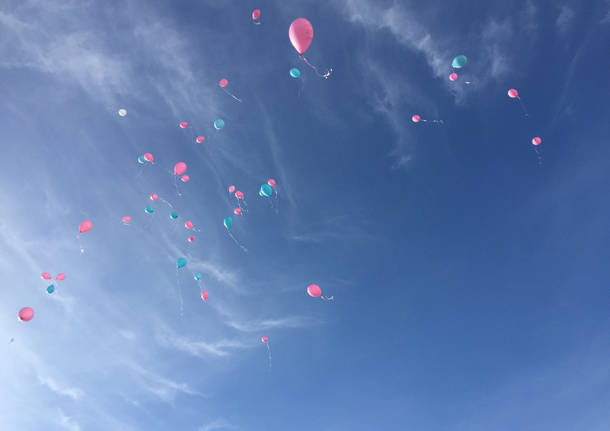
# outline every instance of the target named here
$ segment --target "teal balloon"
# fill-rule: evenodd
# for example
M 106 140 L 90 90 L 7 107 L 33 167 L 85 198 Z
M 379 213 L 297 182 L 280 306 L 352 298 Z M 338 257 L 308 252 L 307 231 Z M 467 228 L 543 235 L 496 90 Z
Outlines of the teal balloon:
M 55 286 L 52 284 L 50 285 L 46 288 L 46 290 L 48 294 L 52 294 L 55 290 Z
M 178 218 L 178 214 L 175 212 L 170 212 L 169 216 L 170 218 L 175 220 L 176 219 Z
M 201 280 L 202 276 L 202 274 L 198 272 L 199 273 L 195 273 L 194 275 L 194 279 L 198 281 Z
M 452 62 L 452 67 L 457 69 L 461 68 L 465 66 L 467 62 L 467 57 L 464 55 L 459 55 L 455 57 Z
M 182 268 L 187 265 L 187 259 L 183 257 L 180 257 L 176 262 L 176 267 L 178 268 Z
M 214 126 L 216 130 L 220 130 L 224 128 L 225 127 L 225 123 L 223 119 L 216 119 L 214 122 Z
M 291 70 L 290 68 L 290 76 L 296 79 L 300 77 L 301 75 L 301 74 L 300 70 L 296 68 L 292 68 Z
M 271 186 L 269 184 L 265 183 L 266 184 L 261 185 L 259 193 L 262 196 L 267 197 L 271 197 L 273 194 L 273 190 Z
M 142 155 L 138 157 L 138 161 L 140 164 L 144 164 L 146 161 L 146 160 L 143 155 Z
M 233 219 L 230 217 L 225 217 L 223 222 L 226 229 L 230 229 L 232 227 L 233 223 Z
M 145 207 L 144 211 L 149 214 L 150 214 L 154 213 L 154 208 L 150 206 L 146 206 L 148 207 Z

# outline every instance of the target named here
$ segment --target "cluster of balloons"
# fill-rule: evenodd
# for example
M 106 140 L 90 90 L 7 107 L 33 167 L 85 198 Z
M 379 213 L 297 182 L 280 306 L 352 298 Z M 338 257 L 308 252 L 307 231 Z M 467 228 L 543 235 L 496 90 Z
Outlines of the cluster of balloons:
M 43 272 L 41 275 L 41 279 L 48 281 L 52 280 L 53 278 L 51 274 L 47 272 Z M 60 273 L 55 277 L 55 281 L 57 282 L 64 281 L 67 277 L 65 273 Z M 46 287 L 46 292 L 49 294 L 55 293 L 54 292 L 56 288 L 55 284 L 50 284 Z
M 150 153 L 146 153 L 138 157 L 138 163 L 142 164 L 149 163 L 154 163 L 154 158 L 152 154 Z
M 320 73 L 317 67 L 311 64 L 304 56 L 304 54 L 308 49 L 313 39 L 314 32 L 312 24 L 305 18 L 296 18 L 291 24 L 289 28 L 289 38 L 293 46 L 298 53 L 301 59 L 310 67 L 314 70 L 317 75 L 323 78 L 328 79 L 332 72 L 332 68 L 328 70 L 324 73 Z M 290 73 L 294 78 L 295 76 Z M 300 73 L 296 77 L 300 76 Z

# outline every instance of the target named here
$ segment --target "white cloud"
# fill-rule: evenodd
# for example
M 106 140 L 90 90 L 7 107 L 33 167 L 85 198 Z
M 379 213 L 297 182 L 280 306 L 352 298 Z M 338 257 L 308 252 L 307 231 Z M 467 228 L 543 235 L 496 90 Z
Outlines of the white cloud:
M 570 28 L 572 22 L 575 15 L 574 11 L 566 4 L 564 4 L 559 7 L 559 14 L 556 20 L 556 26 L 559 32 L 564 36 Z
M 81 429 L 80 425 L 71 417 L 67 416 L 62 412 L 60 411 L 59 413 L 58 424 L 68 431 L 80 431 Z
M 204 357 L 208 356 L 219 357 L 224 357 L 229 355 L 233 349 L 241 349 L 248 346 L 238 341 L 224 339 L 213 342 L 196 341 L 176 334 L 165 333 L 163 334 L 157 334 L 156 339 L 159 344 L 166 348 L 172 348 L 189 354 L 196 357 Z
M 238 428 L 225 419 L 219 418 L 207 424 L 203 425 L 199 427 L 198 431 L 211 431 L 224 429 L 227 430 L 234 430 Z
M 81 389 L 77 388 L 69 387 L 63 387 L 58 384 L 52 379 L 48 377 L 44 377 L 39 375 L 38 379 L 40 383 L 59 395 L 64 396 L 77 400 L 82 397 L 84 393 Z
M 239 331 L 246 332 L 258 332 L 272 329 L 291 328 L 301 328 L 309 326 L 317 322 L 313 319 L 305 316 L 290 316 L 288 317 L 269 319 L 259 319 L 244 321 L 229 320 L 224 322 L 229 326 Z

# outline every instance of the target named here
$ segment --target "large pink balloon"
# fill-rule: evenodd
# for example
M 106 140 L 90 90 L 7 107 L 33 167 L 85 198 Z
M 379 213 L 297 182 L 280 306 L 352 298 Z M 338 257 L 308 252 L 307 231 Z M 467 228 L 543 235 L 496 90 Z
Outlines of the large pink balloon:
M 315 284 L 312 284 L 307 287 L 307 292 L 310 296 L 315 297 L 320 297 L 322 294 L 321 290 L 319 286 Z
M 155 201 L 158 199 L 158 195 L 156 193 L 152 193 L 150 196 L 150 200 Z
M 537 146 L 541 144 L 542 140 L 540 137 L 534 137 L 532 140 L 532 144 L 535 146 Z
M 201 297 L 203 301 L 207 301 L 207 300 L 209 296 L 208 291 L 204 291 L 201 293 Z
M 181 177 L 181 181 L 186 183 L 187 182 L 190 180 L 190 176 L 188 175 L 184 175 Z
M 261 12 L 259 9 L 254 9 L 252 13 L 252 19 L 254 20 L 258 20 L 260 18 Z
M 449 80 L 452 81 L 456 81 L 458 78 L 458 74 L 456 73 L 451 73 L 449 76 Z
M 184 121 L 179 123 L 179 127 L 183 129 L 187 128 L 189 126 L 188 122 Z
M 150 153 L 145 153 L 143 157 L 144 157 L 145 160 L 152 163 L 153 161 L 154 163 L 154 158 L 152 154 Z
M 235 188 L 236 189 L 234 185 L 230 185 L 228 189 L 229 193 L 231 193 L 235 192 Z
M 275 187 L 276 185 L 276 181 L 274 179 L 270 178 L 269 180 L 268 178 L 267 184 L 272 187 Z
M 184 225 L 185 227 L 185 228 L 189 229 L 193 229 L 194 228 L 194 224 L 191 222 L 193 221 L 187 220 Z
M 233 211 L 235 215 L 241 215 L 242 213 L 242 209 L 240 208 L 235 208 L 234 211 Z
M 222 78 L 219 82 L 219 86 L 222 88 L 225 88 L 228 84 L 228 80 L 226 78 Z
M 511 98 L 517 98 L 519 97 L 519 93 L 518 93 L 517 89 L 512 88 L 508 90 L 508 96 Z
M 84 220 L 86 221 L 82 221 L 79 226 L 79 233 L 85 233 L 91 230 L 92 228 L 92 222 L 88 220 Z
M 51 274 L 47 272 L 43 272 L 41 275 L 41 278 L 45 280 L 49 280 L 53 278 L 52 277 Z
M 412 116 L 412 121 L 415 123 L 417 123 L 421 121 L 421 117 L 418 115 L 416 114 Z
M 187 167 L 186 163 L 182 162 L 178 162 L 174 167 L 174 175 L 181 175 L 185 173 L 187 169 Z
M 132 220 L 133 219 L 129 216 L 124 216 L 122 219 L 123 222 L 126 223 L 130 223 Z
M 62 273 L 58 274 L 55 278 L 56 280 L 61 281 L 65 280 L 66 279 L 66 275 L 65 273 Z
M 267 336 L 262 336 L 261 338 L 261 342 L 266 343 L 270 340 L 269 339 Z
M 25 322 L 30 321 L 34 316 L 34 311 L 32 308 L 28 307 L 24 307 L 19 311 L 18 315 L 18 319 Z
M 196 143 L 199 143 L 200 144 L 204 142 L 205 141 L 205 137 L 203 136 L 197 136 L 196 139 Z
M 291 24 L 289 30 L 289 37 L 291 42 L 293 46 L 300 55 L 304 54 L 307 50 L 311 43 L 313 38 L 313 28 L 311 24 L 307 19 L 303 18 L 296 18 Z

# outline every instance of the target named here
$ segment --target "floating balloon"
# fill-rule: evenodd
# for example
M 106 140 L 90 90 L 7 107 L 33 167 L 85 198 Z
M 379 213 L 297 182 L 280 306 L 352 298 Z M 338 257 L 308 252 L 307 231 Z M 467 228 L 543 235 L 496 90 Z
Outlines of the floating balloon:
M 52 284 L 50 285 L 46 288 L 46 292 L 49 294 L 52 294 L 55 290 L 55 286 Z
M 301 73 L 299 69 L 297 68 L 291 68 L 289 72 L 291 77 L 297 79 L 301 76 Z
M 60 281 L 62 281 L 66 279 L 66 275 L 65 273 L 62 273 L 58 274 L 55 278 L 55 280 Z
M 194 279 L 198 281 L 201 280 L 202 276 L 202 274 L 198 272 L 194 274 Z
M 187 238 L 188 242 L 192 243 L 193 242 L 194 242 L 195 239 L 194 236 L 190 236 Z
M 542 140 L 540 137 L 534 137 L 531 141 L 534 146 L 537 146 L 541 144 Z
M 176 219 L 178 218 L 178 214 L 175 212 L 170 212 L 169 216 L 170 218 L 175 220 Z
M 214 124 L 214 128 L 217 130 L 220 130 L 224 128 L 225 127 L 225 123 L 223 119 L 216 119 L 213 124 Z
M 183 129 L 188 128 L 189 126 L 188 122 L 184 121 L 179 123 L 179 127 Z
M 459 55 L 455 57 L 452 62 L 452 67 L 456 69 L 459 69 L 465 66 L 467 62 L 467 57 L 464 55 Z
M 267 184 L 272 187 L 275 187 L 277 183 L 276 182 L 274 179 L 270 178 L 269 180 L 268 178 Z
M 261 342 L 266 343 L 270 340 L 269 339 L 267 336 L 262 336 L 261 338 Z
M 138 163 L 143 164 L 147 161 L 146 160 L 142 154 L 141 156 L 139 156 L 137 160 L 138 160 Z
M 234 185 L 230 185 L 228 189 L 229 193 L 234 193 L 235 191 L 235 187 Z
M 196 143 L 200 144 L 204 142 L 205 141 L 205 137 L 203 136 L 197 136 L 196 139 Z
M 185 228 L 189 229 L 193 229 L 194 227 L 194 223 L 193 225 L 192 221 L 188 220 L 184 223 Z
M 122 222 L 125 223 L 130 223 L 132 220 L 133 219 L 129 216 L 125 216 L 122 218 Z
M 123 108 L 122 108 L 118 110 L 118 115 L 122 117 L 125 117 L 127 114 L 127 110 Z
M 174 175 L 179 176 L 177 175 L 181 175 L 185 173 L 187 169 L 187 165 L 183 162 L 179 162 L 175 164 L 174 169 Z
M 222 78 L 219 82 L 219 86 L 222 88 L 225 88 L 228 84 L 228 80 L 226 78 Z
M 456 73 L 451 73 L 449 76 L 449 80 L 452 81 L 456 81 L 458 78 L 458 74 Z
M 315 297 L 321 297 L 322 293 L 320 288 L 319 286 L 315 284 L 312 284 L 307 287 L 307 292 L 310 296 Z
M 233 211 L 235 215 L 241 215 L 242 213 L 242 209 L 240 208 L 235 208 L 234 211 Z
M 519 97 L 519 94 L 517 89 L 512 88 L 508 90 L 508 95 L 509 97 L 514 99 Z
M 190 176 L 186 175 L 184 175 L 181 177 L 181 181 L 185 183 L 189 181 L 190 180 Z
M 416 114 L 417 115 L 413 115 L 412 118 L 411 118 L 414 123 L 417 123 L 421 121 L 421 117 L 420 116 Z
M 242 100 L 232 93 L 227 90 L 226 88 L 228 85 L 228 80 L 225 78 L 224 78 L 219 81 L 219 86 L 222 88 L 224 92 L 231 96 L 232 98 L 241 103 L 243 101 Z M 216 128 L 216 123 L 215 126 Z
M 326 79 L 329 77 L 332 72 L 332 68 L 323 74 L 303 56 L 309 47 L 313 39 L 313 28 L 310 22 L 304 18 L 296 18 L 291 24 L 289 28 L 289 37 L 293 46 L 305 63 L 313 69 L 317 75 Z
M 207 301 L 207 300 L 209 296 L 208 291 L 205 291 L 201 292 L 201 297 L 203 301 Z
M 416 123 L 423 122 L 429 122 L 439 124 L 444 124 L 443 120 L 429 120 L 421 118 L 421 116 L 417 114 L 416 114 L 411 117 L 412 122 Z
M 182 268 L 187 265 L 187 259 L 183 257 L 182 257 L 178 259 L 177 259 L 176 263 L 176 267 L 178 268 Z
M 144 156 L 143 156 L 146 161 L 152 163 L 154 162 L 154 158 L 152 154 L 150 153 L 145 153 Z
M 238 191 L 234 192 L 236 193 L 234 194 L 237 199 L 244 199 L 244 195 L 243 192 L 242 192 L 238 190 Z
M 150 196 L 150 200 L 155 201 L 158 199 L 158 195 L 156 193 L 152 193 Z
M 226 229 L 230 229 L 232 227 L 233 223 L 233 219 L 230 217 L 225 217 L 223 223 Z
M 272 187 L 268 184 L 264 183 L 266 184 L 261 185 L 260 190 L 260 195 L 266 197 L 270 197 L 273 195 L 273 191 Z
M 258 9 L 254 9 L 256 10 L 253 10 L 251 15 L 253 20 L 255 21 L 259 20 L 261 15 L 261 11 Z
M 84 220 L 86 221 L 82 221 L 79 226 L 79 232 L 80 234 L 88 232 L 92 229 L 92 222 L 88 220 Z
M 45 280 L 51 280 L 52 278 L 51 274 L 47 272 L 43 272 L 41 275 L 41 278 Z
M 19 311 L 18 316 L 18 320 L 26 322 L 31 320 L 34 316 L 34 311 L 32 308 L 28 307 L 24 307 Z
M 148 207 L 145 207 L 144 211 L 149 214 L 153 214 L 154 212 L 154 208 L 150 206 L 146 206 Z

